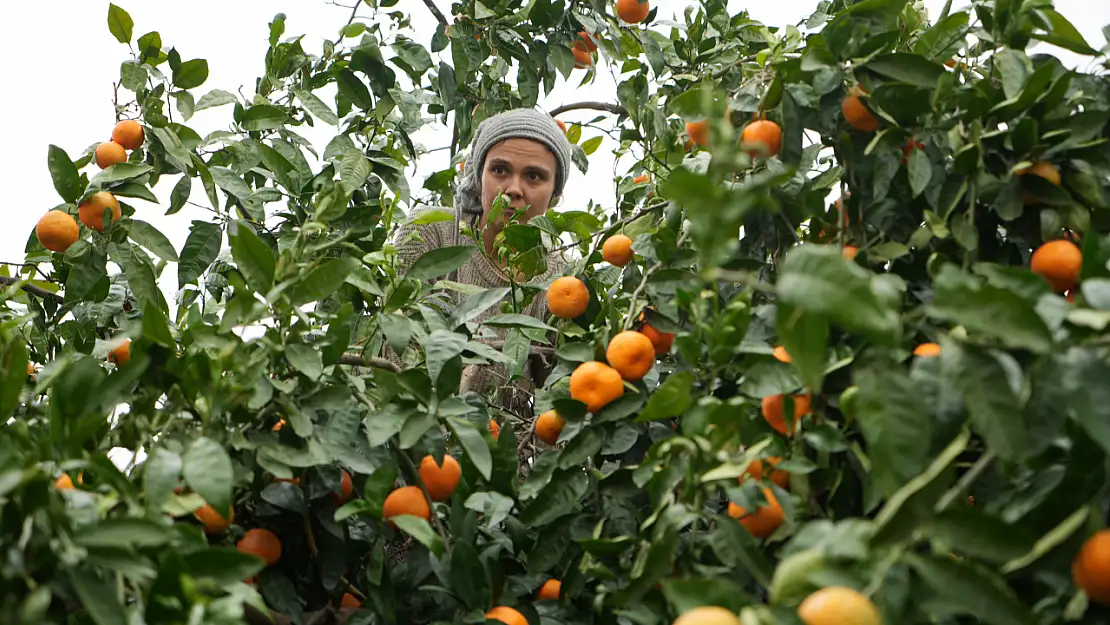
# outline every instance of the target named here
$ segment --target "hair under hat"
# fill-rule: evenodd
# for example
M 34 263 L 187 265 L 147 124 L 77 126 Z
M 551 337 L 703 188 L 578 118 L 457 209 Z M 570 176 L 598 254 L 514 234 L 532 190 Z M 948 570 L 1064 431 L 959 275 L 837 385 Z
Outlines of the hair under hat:
M 556 163 L 556 175 L 552 200 L 562 195 L 568 176 L 571 160 L 571 146 L 564 133 L 549 114 L 533 109 L 522 108 L 502 112 L 483 121 L 474 133 L 466 166 L 457 186 L 455 204 L 460 215 L 476 216 L 482 213 L 481 199 L 482 195 L 481 182 L 484 165 L 489 150 L 502 141 L 515 138 L 531 139 L 542 144 L 553 153 Z

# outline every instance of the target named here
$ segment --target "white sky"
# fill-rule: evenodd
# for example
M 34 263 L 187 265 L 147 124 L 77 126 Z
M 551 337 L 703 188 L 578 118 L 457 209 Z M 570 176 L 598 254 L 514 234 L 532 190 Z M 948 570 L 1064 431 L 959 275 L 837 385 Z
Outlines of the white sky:
M 0 262 L 22 262 L 25 242 L 42 213 L 61 202 L 52 186 L 46 164 L 47 146 L 53 142 L 75 157 L 91 144 L 108 139 L 113 124 L 112 83 L 118 79 L 120 63 L 129 57 L 129 51 L 109 34 L 106 24 L 107 0 L 56 0 L 52 2 L 19 3 L 6 9 L 8 29 L 0 43 L 3 58 L 15 60 L 6 67 L 10 95 L 0 100 L 0 116 L 5 120 L 8 149 L 0 154 L 0 165 L 9 179 L 8 226 L 0 231 Z M 153 29 L 160 32 L 164 45 L 177 47 L 183 59 L 207 58 L 211 74 L 205 84 L 193 91 L 197 97 L 215 88 L 249 93 L 255 77 L 262 72 L 269 22 L 278 11 L 288 15 L 286 36 L 305 34 L 302 44 L 309 53 L 320 53 L 323 38 L 334 38 L 350 11 L 320 0 L 116 0 L 135 19 L 135 38 Z M 590 171 L 584 181 L 574 172 L 561 206 L 570 209 L 584 206 L 589 199 L 610 207 L 614 201 L 612 144 L 607 138 L 590 159 Z M 189 206 L 173 217 L 164 216 L 175 175 L 155 188 L 160 206 L 129 198 L 139 218 L 156 225 L 180 251 L 192 219 L 209 220 L 211 213 Z M 565 103 L 587 100 L 615 101 L 615 84 L 603 58 L 596 83 L 578 88 L 583 71 L 573 72 L 570 85 L 562 81 L 540 105 L 548 110 Z M 1110 3 L 1093 0 L 1057 0 L 1056 8 L 1072 21 L 1095 49 L 1105 44 L 1100 28 L 1110 22 Z M 752 3 L 729 0 L 731 13 L 745 4 L 753 17 L 770 26 L 784 26 L 804 20 L 816 5 L 816 0 Z M 419 0 L 401 0 L 397 8 L 411 10 L 418 38 L 427 46 L 436 23 Z M 198 113 L 188 124 L 202 135 L 226 125 L 231 115 L 230 105 Z M 408 173 L 413 191 L 420 189 L 425 177 L 447 165 L 447 150 L 430 155 Z M 416 139 L 429 148 L 447 145 L 450 133 L 441 126 L 419 134 Z M 662 18 L 681 13 L 691 0 L 656 0 Z M 322 151 L 335 129 L 320 122 L 315 132 L 304 132 Z M 176 269 L 172 267 L 162 275 L 162 286 L 171 302 L 176 288 Z M 561 116 L 566 121 L 589 121 L 596 113 L 582 110 Z M 944 0 L 924 0 L 932 16 L 940 10 Z M 192 200 L 208 204 L 198 183 Z M 450 0 L 434 0 L 444 13 L 450 9 Z M 1076 63 L 1076 56 L 1058 51 L 1068 64 Z M 583 139 L 599 134 L 586 128 Z M 966 4 L 957 0 L 954 11 Z M 98 170 L 89 166 L 90 177 Z

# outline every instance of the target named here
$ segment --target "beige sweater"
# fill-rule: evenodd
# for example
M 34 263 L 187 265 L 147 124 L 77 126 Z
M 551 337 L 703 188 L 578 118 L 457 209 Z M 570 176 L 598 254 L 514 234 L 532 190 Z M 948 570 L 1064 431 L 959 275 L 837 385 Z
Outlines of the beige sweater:
M 485 288 L 504 288 L 510 285 L 508 278 L 486 255 L 483 246 L 465 234 L 460 234 L 456 244 L 456 222 L 452 220 L 435 222 L 419 226 L 405 225 L 400 228 L 395 239 L 396 249 L 404 271 L 421 256 L 431 250 L 455 245 L 477 244 L 480 248 L 458 271 L 456 281 Z M 497 364 L 487 365 L 470 365 L 464 368 L 460 392 L 473 391 L 490 398 L 496 393 L 498 405 L 521 418 L 531 420 L 533 381 L 526 367 L 525 378 L 509 383 L 507 367 Z M 547 258 L 547 269 L 542 275 L 534 277 L 530 282 L 544 282 L 565 272 L 566 260 L 557 252 L 550 252 Z M 540 293 L 520 313 L 545 321 L 548 314 L 545 298 Z M 454 210 L 447 208 L 421 208 L 410 214 L 410 220 L 433 211 L 440 211 L 455 216 Z M 476 317 L 474 324 L 502 313 L 499 305 L 494 305 Z M 493 329 L 498 339 L 503 339 L 506 331 L 502 329 Z M 400 360 L 387 349 L 388 356 L 396 362 Z M 418 229 L 418 236 L 410 236 Z M 453 291 L 454 301 L 459 300 Z

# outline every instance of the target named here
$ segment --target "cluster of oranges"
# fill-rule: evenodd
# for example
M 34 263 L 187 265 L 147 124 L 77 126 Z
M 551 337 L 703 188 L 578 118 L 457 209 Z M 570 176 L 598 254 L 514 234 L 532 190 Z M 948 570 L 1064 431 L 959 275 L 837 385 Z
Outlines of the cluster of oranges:
M 580 31 L 577 38 L 570 47 L 574 57 L 574 67 L 578 69 L 585 69 L 594 65 L 594 55 L 598 48 L 595 36 L 584 31 Z M 647 0 L 617 0 L 615 8 L 618 17 L 624 22 L 630 24 L 637 24 L 643 22 L 648 16 L 650 12 L 650 5 Z
M 804 625 L 881 625 L 882 619 L 877 607 L 866 595 L 854 589 L 841 586 L 834 586 L 821 589 L 809 595 L 800 605 L 797 612 Z M 683 612 L 672 625 L 742 625 L 742 622 L 736 614 L 725 608 L 717 606 L 700 606 Z
M 136 120 L 125 120 L 116 124 L 112 133 L 112 140 L 98 145 L 95 151 L 95 159 L 98 166 L 102 169 L 127 161 L 126 150 L 139 148 L 143 143 L 145 136 L 143 128 Z M 36 226 L 36 235 L 41 245 L 50 251 L 63 253 L 80 238 L 80 231 L 76 221 L 68 212 L 54 209 L 50 211 L 40 219 Z M 121 217 L 121 208 L 117 199 L 109 192 L 101 191 L 88 196 L 78 207 L 78 217 L 85 226 L 102 232 L 104 228 L 103 215 L 106 210 L 111 210 L 113 222 Z
M 592 66 L 594 62 L 593 54 L 597 51 L 598 46 L 593 36 L 585 31 L 580 31 L 576 40 L 571 47 L 572 52 L 574 56 L 574 68 L 583 69 Z
M 435 502 L 448 501 L 456 489 L 461 477 L 461 466 L 453 456 L 444 454 L 442 464 L 437 463 L 432 455 L 428 455 L 423 458 L 418 469 L 418 477 L 424 488 L 417 486 L 405 486 L 394 489 L 385 499 L 382 509 L 382 518 L 388 522 L 395 517 L 406 515 L 430 520 L 432 511 L 428 500 Z M 496 422 L 490 420 L 491 431 Z
M 753 158 L 769 158 L 779 154 L 782 141 L 782 129 L 776 122 L 765 119 L 756 119 L 745 126 L 741 134 L 741 147 Z M 709 120 L 704 120 L 686 121 L 685 128 L 688 139 L 686 146 L 687 152 L 695 145 L 703 147 L 709 147 L 711 143 Z

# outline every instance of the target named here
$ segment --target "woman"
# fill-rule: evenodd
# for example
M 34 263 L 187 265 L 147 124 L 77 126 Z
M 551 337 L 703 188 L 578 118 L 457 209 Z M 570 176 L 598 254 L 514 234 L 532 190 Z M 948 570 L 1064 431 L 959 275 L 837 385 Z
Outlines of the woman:
M 476 253 L 452 276 L 455 281 L 485 288 L 503 288 L 511 285 L 505 268 L 495 260 L 494 242 L 506 221 L 517 209 L 528 208 L 519 221 L 526 222 L 553 207 L 564 190 L 570 172 L 571 146 L 552 117 L 534 109 L 515 109 L 494 116 L 481 123 L 475 133 L 466 165 L 457 187 L 455 209 L 431 208 L 415 211 L 411 219 L 433 210 L 452 213 L 456 220 L 435 222 L 421 226 L 404 225 L 397 234 L 397 253 L 405 269 L 428 251 L 441 247 L 474 243 L 459 227 L 464 219 L 481 238 L 480 253 Z M 519 416 L 531 419 L 532 378 L 510 387 L 505 367 L 469 366 L 463 372 L 461 392 L 475 391 L 484 394 L 494 388 L 501 389 L 499 404 Z M 548 252 L 546 271 L 531 281 L 542 282 L 562 273 L 566 263 L 557 252 Z M 544 297 L 536 297 L 520 312 L 542 320 L 548 315 Z M 499 193 L 506 197 L 508 206 L 500 216 L 490 220 L 491 209 Z M 500 313 L 499 306 L 493 306 L 474 320 L 481 321 Z M 504 331 L 498 330 L 497 338 L 504 338 Z M 541 372 L 532 372 L 536 378 Z

